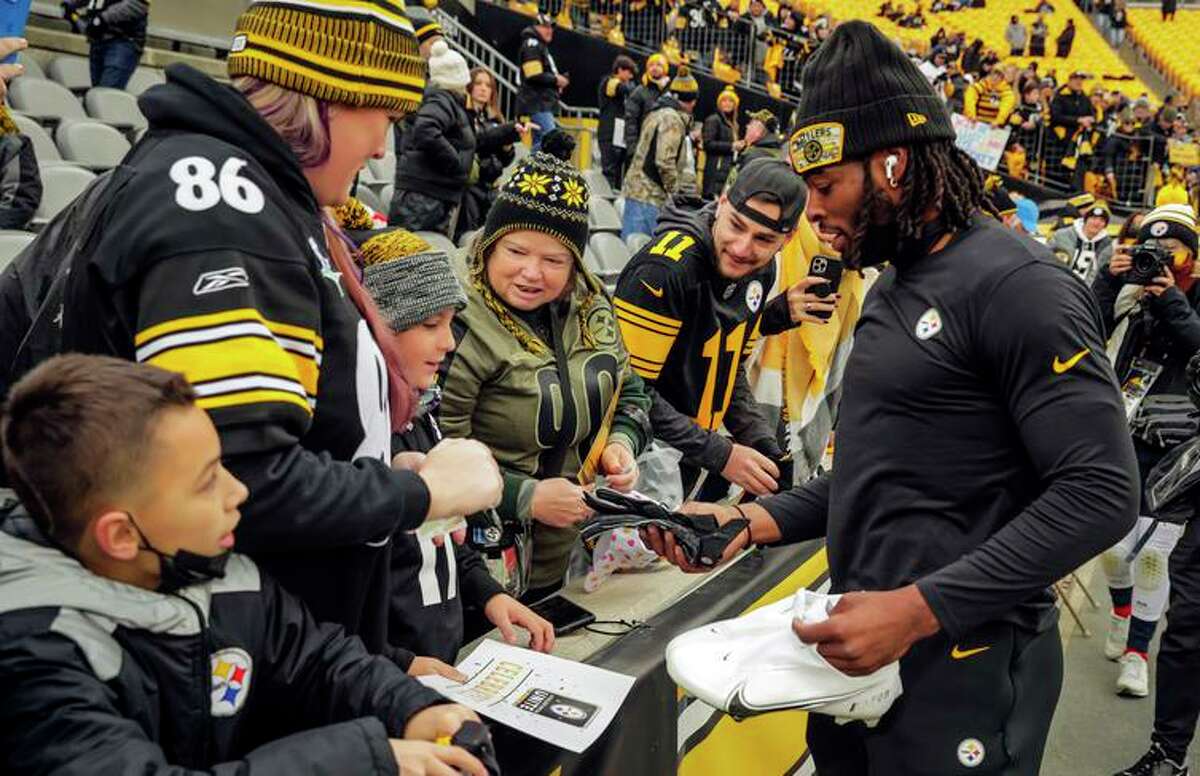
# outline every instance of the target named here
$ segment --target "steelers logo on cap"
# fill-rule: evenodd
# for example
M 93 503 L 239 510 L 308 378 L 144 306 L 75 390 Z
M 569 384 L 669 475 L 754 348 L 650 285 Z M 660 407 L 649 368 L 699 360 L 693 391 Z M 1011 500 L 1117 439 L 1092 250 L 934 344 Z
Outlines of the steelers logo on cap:
M 805 161 L 811 164 L 820 160 L 823 152 L 823 148 L 820 142 L 815 140 L 811 140 L 804 145 L 802 152 Z

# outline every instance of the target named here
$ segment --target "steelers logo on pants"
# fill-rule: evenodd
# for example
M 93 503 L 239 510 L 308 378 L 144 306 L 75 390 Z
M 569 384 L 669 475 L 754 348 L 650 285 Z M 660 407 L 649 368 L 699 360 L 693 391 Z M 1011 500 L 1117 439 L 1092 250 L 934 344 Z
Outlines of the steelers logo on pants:
M 957 753 L 958 759 L 963 766 L 969 768 L 974 768 L 982 764 L 985 758 L 985 750 L 982 742 L 974 738 L 963 739 L 958 746 Z

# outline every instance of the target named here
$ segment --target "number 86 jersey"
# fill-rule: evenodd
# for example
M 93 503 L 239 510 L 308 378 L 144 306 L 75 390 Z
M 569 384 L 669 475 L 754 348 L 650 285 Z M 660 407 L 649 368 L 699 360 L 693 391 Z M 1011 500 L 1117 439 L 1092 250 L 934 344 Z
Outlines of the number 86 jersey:
M 729 281 L 718 274 L 711 234 L 711 216 L 707 210 L 695 215 L 695 224 L 679 219 L 679 229 L 662 229 L 628 262 L 618 281 L 613 305 L 633 368 L 677 411 L 691 418 L 700 427 L 711 432 L 719 429 L 728 409 L 742 362 L 751 352 L 759 336 L 766 296 L 774 285 L 775 267 L 773 262 L 743 278 Z

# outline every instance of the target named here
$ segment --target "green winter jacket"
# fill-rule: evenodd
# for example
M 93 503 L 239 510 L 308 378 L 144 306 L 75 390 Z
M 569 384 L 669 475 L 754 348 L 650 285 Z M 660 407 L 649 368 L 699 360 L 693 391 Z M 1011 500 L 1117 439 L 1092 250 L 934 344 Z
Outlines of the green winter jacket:
M 540 479 L 563 477 L 575 480 L 611 404 L 616 386 L 621 386 L 608 440 L 625 442 L 637 456 L 651 438 L 649 411 L 651 400 L 640 377 L 633 372 L 617 327 L 610 299 L 592 275 L 580 269 L 570 302 L 555 303 L 555 339 L 561 341 L 562 361 L 556 356 L 556 343 L 545 342 L 489 289 L 478 260 L 473 260 L 464 280 L 469 304 L 454 320 L 457 347 L 444 379 L 440 421 L 445 436 L 477 439 L 489 446 L 506 476 L 500 514 L 533 525 L 533 557 L 530 588 L 561 584 L 577 529 L 550 527 L 532 520 L 531 507 L 534 487 Z

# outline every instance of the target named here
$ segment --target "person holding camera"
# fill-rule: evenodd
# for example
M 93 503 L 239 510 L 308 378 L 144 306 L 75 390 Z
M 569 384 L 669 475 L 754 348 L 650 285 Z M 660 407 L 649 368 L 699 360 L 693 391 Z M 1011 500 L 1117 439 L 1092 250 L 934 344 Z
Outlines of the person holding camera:
M 1187 394 L 1186 365 L 1189 357 L 1200 348 L 1200 287 L 1195 284 L 1195 262 L 1197 251 L 1196 217 L 1189 206 L 1166 205 L 1145 216 L 1135 246 L 1117 246 L 1110 262 L 1099 273 L 1092 287 L 1100 306 L 1130 422 L 1141 482 L 1170 449 L 1196 433 Z M 1102 557 L 1114 608 L 1105 648 L 1106 656 L 1122 664 L 1116 687 L 1117 693 L 1141 698 L 1148 694 L 1147 655 L 1156 624 L 1164 611 L 1168 596 L 1167 561 L 1182 531 L 1182 526 L 1152 519 L 1143 500 L 1136 527 Z

